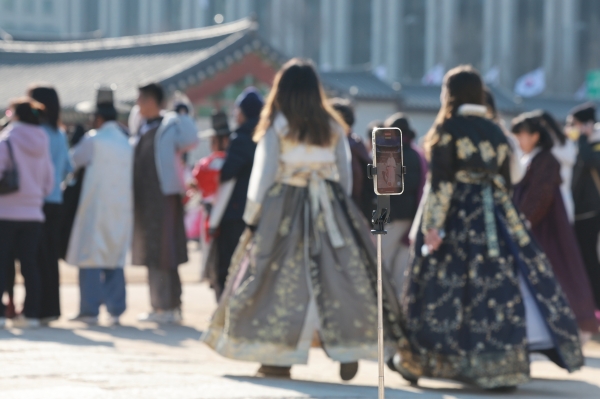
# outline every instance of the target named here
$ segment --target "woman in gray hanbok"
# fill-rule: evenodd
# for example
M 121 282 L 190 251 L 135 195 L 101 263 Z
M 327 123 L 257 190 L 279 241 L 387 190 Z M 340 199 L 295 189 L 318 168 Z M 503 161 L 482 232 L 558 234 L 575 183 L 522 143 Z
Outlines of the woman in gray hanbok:
M 287 63 L 277 75 L 255 134 L 258 143 L 249 189 L 245 220 L 249 227 L 242 237 L 232 261 L 227 283 L 219 306 L 202 340 L 223 356 L 262 363 L 259 375 L 289 376 L 291 365 L 306 363 L 314 333 L 318 332 L 322 347 L 330 358 L 341 363 L 340 373 L 343 379 L 350 379 L 356 374 L 358 359 L 377 359 L 377 320 L 375 252 L 368 226 L 348 195 L 351 190 L 350 152 L 344 132 L 343 123 L 327 103 L 314 68 L 310 63 L 295 59 Z M 402 334 L 398 328 L 399 309 L 392 287 L 384 281 L 385 326 L 388 354 L 391 358 Z

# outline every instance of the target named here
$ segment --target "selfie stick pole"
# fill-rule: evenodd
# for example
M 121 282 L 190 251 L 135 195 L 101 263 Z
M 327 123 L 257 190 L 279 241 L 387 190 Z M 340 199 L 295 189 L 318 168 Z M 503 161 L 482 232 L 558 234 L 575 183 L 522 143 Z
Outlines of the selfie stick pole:
M 383 307 L 382 268 L 382 235 L 386 234 L 385 225 L 389 220 L 390 211 L 390 197 L 387 195 L 377 195 L 377 210 L 374 211 L 372 219 L 373 229 L 371 230 L 372 234 L 377 236 L 377 297 L 378 319 L 378 364 L 379 372 L 378 399 L 385 399 L 384 376 L 384 340 L 383 317 Z M 368 165 L 368 169 L 367 174 L 370 180 L 377 175 L 376 167 L 372 165 Z

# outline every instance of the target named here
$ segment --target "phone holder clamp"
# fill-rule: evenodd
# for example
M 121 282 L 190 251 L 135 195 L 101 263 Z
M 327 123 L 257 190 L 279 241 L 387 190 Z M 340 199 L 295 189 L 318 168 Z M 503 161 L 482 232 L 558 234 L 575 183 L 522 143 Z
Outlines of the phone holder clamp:
M 377 195 L 377 208 L 374 212 L 373 210 L 372 221 L 373 228 L 370 232 L 374 235 L 384 235 L 388 233 L 385 229 L 385 224 L 389 222 L 390 214 L 390 195 Z M 367 177 L 372 180 L 377 174 L 377 167 L 371 164 L 367 165 Z
M 373 180 L 374 176 L 378 175 L 377 174 L 377 168 L 375 165 L 369 164 L 367 166 L 367 177 L 372 180 Z

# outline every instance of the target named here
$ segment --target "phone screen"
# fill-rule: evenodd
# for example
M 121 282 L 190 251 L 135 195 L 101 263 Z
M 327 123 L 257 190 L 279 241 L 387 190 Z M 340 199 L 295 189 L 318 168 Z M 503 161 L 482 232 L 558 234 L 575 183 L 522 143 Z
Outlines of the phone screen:
M 396 128 L 378 128 L 373 130 L 373 149 L 374 163 L 377 169 L 376 179 L 374 179 L 375 193 L 382 195 L 397 195 L 402 194 L 404 187 L 402 133 L 400 129 Z

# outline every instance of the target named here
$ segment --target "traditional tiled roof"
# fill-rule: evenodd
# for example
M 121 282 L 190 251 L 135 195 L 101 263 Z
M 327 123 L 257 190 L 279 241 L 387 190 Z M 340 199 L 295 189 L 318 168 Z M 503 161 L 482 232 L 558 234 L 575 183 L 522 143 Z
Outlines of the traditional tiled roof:
M 542 109 L 551 113 L 558 121 L 565 121 L 570 110 L 577 105 L 586 101 L 584 100 L 577 100 L 569 98 L 559 98 L 537 97 L 529 98 L 523 99 L 521 105 L 525 111 L 530 111 L 538 109 Z M 596 102 L 598 108 L 600 109 L 600 102 Z
M 441 107 L 440 98 L 441 87 L 437 86 L 429 86 L 413 84 L 403 84 L 400 89 L 399 94 L 401 101 L 401 109 L 405 111 L 429 111 L 436 112 Z
M 530 98 L 521 98 L 514 95 L 510 92 L 498 87 L 490 87 L 495 100 L 499 112 L 505 116 L 515 116 L 522 112 L 526 112 L 538 109 L 543 109 L 549 112 L 553 115 L 560 121 L 564 121 L 566 118 L 570 109 L 584 101 L 571 98 L 566 98 L 546 97 L 542 96 Z M 403 84 L 399 92 L 401 100 L 401 109 L 407 111 L 422 111 L 437 112 L 441 106 L 440 99 L 441 86 L 426 86 L 418 84 Z M 600 109 L 600 101 L 598 104 Z
M 240 68 L 240 62 L 257 65 L 257 56 L 276 68 L 288 59 L 258 36 L 256 22 L 248 18 L 231 23 L 202 28 L 129 37 L 53 42 L 0 41 L 0 109 L 5 108 L 11 98 L 23 95 L 32 82 L 49 82 L 57 88 L 64 108 L 70 111 L 78 102 L 95 100 L 95 84 L 117 84 L 116 98 L 120 102 L 131 103 L 136 99 L 138 85 L 145 81 L 158 81 L 170 92 L 194 88 L 202 95 L 219 88 L 219 72 L 236 69 L 230 78 L 239 76 L 245 70 Z M 329 94 L 370 101 L 374 100 L 398 102 L 402 110 L 411 111 L 437 112 L 440 106 L 440 87 L 415 84 L 389 85 L 367 70 L 356 70 L 321 72 L 322 81 Z M 515 98 L 513 94 L 498 88 L 492 88 L 499 111 L 508 116 L 539 108 L 548 110 L 562 121 L 578 100 L 540 97 L 526 99 Z M 212 87 L 203 91 L 197 89 L 205 83 Z M 270 72 L 263 74 L 263 80 L 270 76 Z
M 399 92 L 401 99 L 401 109 L 409 111 L 432 111 L 436 112 L 441 106 L 440 98 L 441 90 L 441 86 L 433 86 L 417 84 L 403 84 Z M 497 107 L 501 113 L 512 115 L 517 115 L 520 111 L 520 107 L 514 99 L 511 94 L 499 88 L 491 87 L 490 90 L 492 91 Z
M 513 93 L 502 88 L 493 86 L 495 87 L 489 87 L 493 95 L 497 108 L 501 114 L 516 115 L 523 111 L 521 105 L 516 98 Z
M 3 61 L 17 59 L 39 59 L 48 60 L 44 55 L 53 54 L 79 59 L 85 54 L 92 56 L 104 55 L 109 52 L 114 55 L 163 51 L 173 51 L 190 49 L 190 46 L 210 47 L 229 35 L 255 29 L 255 23 L 247 18 L 238 21 L 226 24 L 194 29 L 126 37 L 94 39 L 86 40 L 50 42 L 0 41 L 0 52 L 6 53 L 2 56 Z
M 387 83 L 382 81 L 371 72 L 364 70 L 358 71 L 349 71 L 321 72 L 320 74 L 323 84 L 330 95 L 350 97 L 361 100 L 384 100 L 399 101 L 399 92 L 395 90 Z
M 49 82 L 57 88 L 64 107 L 68 109 L 83 101 L 93 100 L 95 95 L 95 84 L 117 84 L 117 101 L 132 103 L 135 99 L 138 85 L 145 81 L 158 81 L 169 91 L 182 90 L 201 82 L 251 53 L 256 53 L 275 64 L 281 64 L 286 58 L 257 36 L 257 24 L 248 18 L 236 22 L 210 27 L 175 32 L 129 37 L 65 42 L 0 42 L 0 75 L 2 79 L 2 88 L 0 92 L 0 108 L 5 108 L 10 99 L 24 94 L 31 82 Z

